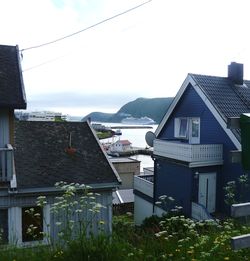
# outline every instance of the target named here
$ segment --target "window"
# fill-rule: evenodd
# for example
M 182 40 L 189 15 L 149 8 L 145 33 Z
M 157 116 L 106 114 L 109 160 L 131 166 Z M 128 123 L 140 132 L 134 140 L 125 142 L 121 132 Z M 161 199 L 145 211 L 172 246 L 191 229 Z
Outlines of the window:
M 180 138 L 187 138 L 188 128 L 188 119 L 186 118 L 176 118 L 175 121 L 175 137 Z
M 191 127 L 192 137 L 197 138 L 199 137 L 199 119 L 191 119 Z
M 185 118 L 175 118 L 174 135 L 177 138 L 186 139 L 188 140 L 190 144 L 199 144 L 200 140 L 200 118 L 195 118 L 187 117 Z
M 43 233 L 42 235 L 43 229 L 43 209 L 40 207 L 37 206 L 33 207 L 26 207 L 22 208 L 22 242 L 26 242 L 38 240 L 43 240 Z
M 8 209 L 0 209 L 0 244 L 4 243 L 8 243 Z

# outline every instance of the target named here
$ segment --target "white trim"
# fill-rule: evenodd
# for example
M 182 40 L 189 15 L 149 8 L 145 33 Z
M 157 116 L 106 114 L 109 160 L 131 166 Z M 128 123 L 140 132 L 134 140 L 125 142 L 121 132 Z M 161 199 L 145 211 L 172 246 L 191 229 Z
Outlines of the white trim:
M 218 122 L 223 129 L 231 140 L 237 149 L 237 150 L 241 150 L 241 145 L 240 143 L 235 136 L 231 130 L 227 128 L 227 123 L 226 123 L 218 112 L 209 100 L 205 95 L 197 84 L 196 83 L 193 87 L 206 105 Z
M 199 167 L 212 166 L 219 165 L 223 165 L 223 160 L 219 161 L 215 161 L 207 162 L 192 162 L 188 164 L 189 168 Z
M 165 115 L 160 123 L 157 128 L 155 132 L 156 137 L 157 137 L 167 121 L 169 117 L 173 111 L 176 105 L 190 82 L 190 80 L 191 78 L 189 74 L 184 81 L 181 87 L 177 93 L 174 99 L 170 105 Z
M 120 202 L 120 203 L 124 203 L 120 194 L 118 190 L 116 190 L 117 197 L 119 198 Z
M 50 234 L 50 226 L 51 228 L 50 219 L 50 204 L 46 204 L 43 208 L 43 232 L 45 233 L 45 237 L 44 237 L 42 242 L 44 243 L 42 244 L 49 244 L 50 242 L 51 235 Z
M 10 244 L 15 245 L 20 245 L 22 241 L 22 233 L 21 214 L 21 208 L 19 207 L 10 207 L 12 208 L 8 208 L 8 240 Z
M 14 245 L 21 246 L 33 246 L 39 244 L 47 244 L 49 243 L 49 239 L 45 236 L 42 240 L 33 241 L 29 242 L 22 242 L 22 207 L 12 207 L 8 209 L 8 237 L 9 243 Z M 42 209 L 43 213 L 43 232 L 45 232 L 50 238 L 50 204 L 46 204 Z
M 187 118 L 189 119 L 189 131 L 188 136 L 189 134 L 188 141 L 189 139 L 189 144 L 200 144 L 200 117 L 191 117 Z M 193 123 L 194 121 L 198 121 L 198 136 L 196 137 L 192 136 L 193 132 Z
M 47 192 L 56 193 L 64 191 L 60 189 L 55 187 L 44 187 L 42 188 L 19 188 L 17 191 L 13 192 L 9 191 L 9 193 L 16 193 L 20 194 L 33 193 L 43 193 Z M 111 190 L 117 187 L 121 184 L 119 184 L 115 182 L 113 183 L 103 183 L 89 184 L 85 184 L 90 187 L 90 190 Z
M 194 80 L 190 74 L 189 73 L 182 85 L 174 99 L 169 108 L 163 119 L 159 125 L 155 132 L 156 137 L 157 137 L 166 123 L 173 111 L 175 107 L 190 83 L 192 86 L 203 101 L 213 115 L 216 119 L 225 132 L 231 140 L 237 149 L 237 150 L 241 150 L 241 145 L 231 130 L 227 128 L 227 125 L 225 121 L 212 104 L 201 89 L 200 87 Z

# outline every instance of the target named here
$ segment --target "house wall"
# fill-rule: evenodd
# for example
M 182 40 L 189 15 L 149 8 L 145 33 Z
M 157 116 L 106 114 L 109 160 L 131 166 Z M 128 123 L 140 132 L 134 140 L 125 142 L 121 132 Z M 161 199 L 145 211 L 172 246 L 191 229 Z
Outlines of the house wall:
M 230 151 L 236 149 L 236 148 L 228 136 L 200 97 L 196 92 L 191 85 L 189 85 L 179 101 L 167 122 L 158 137 L 161 139 L 176 139 L 174 136 L 174 118 L 179 117 L 200 117 L 200 144 L 223 144 L 223 159 L 224 163 L 223 166 L 218 166 L 213 169 L 217 173 L 221 173 L 217 177 L 217 202 L 218 210 L 227 210 L 228 208 L 224 202 L 224 195 L 225 193 L 223 189 L 228 181 L 236 180 L 241 175 L 244 173 L 243 169 L 239 163 L 231 163 L 230 156 Z M 166 182 L 174 180 L 178 181 L 177 170 L 182 172 L 177 165 L 175 169 L 170 163 L 161 163 L 166 171 L 169 171 L 165 165 L 170 165 L 176 178 L 157 175 L 160 180 L 156 181 L 160 184 L 164 181 Z M 179 185 L 177 182 L 173 185 L 178 192 L 179 190 Z M 200 171 L 209 172 L 209 168 L 201 168 L 203 169 Z M 163 188 L 159 192 L 164 193 Z M 244 200 L 250 200 L 250 194 L 249 197 Z M 168 193 L 168 189 L 172 188 L 165 189 L 166 193 Z M 188 170 L 183 170 L 185 174 Z M 188 142 L 187 140 L 182 142 Z
M 9 141 L 9 143 L 13 145 L 14 147 L 14 121 L 15 117 L 14 114 L 14 110 L 9 110 L 9 138 L 10 136 Z
M 0 147 L 5 147 L 6 144 L 10 143 L 10 139 L 9 116 L 9 110 L 7 109 L 0 109 Z
M 45 195 L 42 193 L 37 194 L 23 195 L 18 194 L 8 195 L 0 197 L 0 210 L 8 210 L 8 226 L 9 230 L 8 234 L 9 242 L 17 244 L 22 246 L 22 218 L 21 211 L 22 207 L 29 207 L 36 206 L 37 197 L 40 195 Z M 97 192 L 102 195 L 97 198 L 97 202 L 101 204 L 106 207 L 101 209 L 100 213 L 91 220 L 93 225 L 94 234 L 98 232 L 98 223 L 101 219 L 105 222 L 102 228 L 104 232 L 108 234 L 112 232 L 112 191 L 105 191 Z M 50 235 L 52 241 L 56 241 L 58 238 L 58 233 L 61 228 L 55 224 L 58 220 L 58 216 L 50 212 L 50 209 L 53 203 L 55 203 L 55 196 L 59 195 L 51 194 L 46 196 L 47 205 L 45 206 L 44 213 L 45 220 L 44 227 L 45 231 L 49 223 L 50 225 L 47 231 Z M 83 215 L 90 217 L 89 213 L 87 213 L 87 208 L 83 210 Z M 72 220 L 77 220 L 77 214 L 70 218 L 74 219 Z
M 183 165 L 178 165 L 170 162 L 163 159 L 158 158 L 155 162 L 156 169 L 155 170 L 155 181 L 154 185 L 155 193 L 155 200 L 159 202 L 159 197 L 163 195 L 174 198 L 175 201 L 171 204 L 170 209 L 177 205 L 183 207 L 183 211 L 186 215 L 190 215 L 191 211 L 192 191 L 193 184 L 192 183 L 192 170 Z
M 113 165 L 117 171 L 122 181 L 122 184 L 118 187 L 121 189 L 132 189 L 134 186 L 134 175 L 139 175 L 140 173 L 140 163 L 141 162 L 130 159 L 125 159 L 124 161 L 120 161 L 116 162 L 111 160 L 111 161 Z

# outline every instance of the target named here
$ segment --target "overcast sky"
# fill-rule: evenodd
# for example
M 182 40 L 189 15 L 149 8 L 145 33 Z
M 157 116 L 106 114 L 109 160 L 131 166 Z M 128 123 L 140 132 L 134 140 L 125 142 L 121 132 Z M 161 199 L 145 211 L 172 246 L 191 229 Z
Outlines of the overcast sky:
M 38 48 L 24 50 L 22 64 L 24 81 L 28 103 L 28 110 L 47 109 L 75 115 L 85 115 L 92 111 L 115 112 L 127 102 L 139 97 L 171 97 L 175 95 L 188 73 L 195 73 L 222 76 L 227 76 L 227 65 L 232 61 L 244 63 L 244 77 L 250 79 L 250 55 L 249 16 L 250 4 L 249 0 L 153 0 L 148 3 L 132 11 L 93 28 L 59 42 Z M 8 0 L 0 0 L 0 28 L 1 44 L 18 45 L 20 50 L 55 40 L 83 29 L 148 1 L 140 0 Z

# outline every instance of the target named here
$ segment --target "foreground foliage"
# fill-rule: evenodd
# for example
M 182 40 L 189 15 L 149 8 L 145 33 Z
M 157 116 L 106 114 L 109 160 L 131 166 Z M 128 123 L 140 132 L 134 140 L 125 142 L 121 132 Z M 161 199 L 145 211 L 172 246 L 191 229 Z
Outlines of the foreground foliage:
M 42 261 L 56 260 L 61 261 L 72 260 L 76 261 L 81 260 L 102 261 L 123 260 L 189 260 L 194 261 L 199 260 L 203 261 L 230 260 L 250 260 L 250 249 L 244 249 L 236 251 L 232 250 L 230 244 L 230 237 L 250 233 L 250 226 L 238 222 L 237 220 L 229 219 L 222 221 L 212 221 L 196 222 L 180 214 L 180 209 L 176 207 L 166 215 L 161 218 L 154 216 L 145 220 L 141 227 L 134 226 L 132 214 L 113 217 L 113 232 L 112 236 L 105 235 L 103 227 L 104 221 L 100 219 L 100 211 L 104 207 L 97 201 L 99 194 L 90 192 L 90 187 L 84 185 L 74 184 L 67 184 L 64 182 L 59 182 L 56 186 L 62 193 L 60 197 L 56 197 L 54 202 L 51 206 L 51 210 L 57 220 L 58 240 L 54 241 L 50 238 L 50 234 L 42 232 L 47 246 L 41 244 L 35 247 L 18 248 L 15 246 L 1 246 L 0 253 L 0 260 L 9 261 L 25 261 L 29 260 Z M 166 207 L 170 206 L 175 201 L 171 197 L 161 196 Z M 43 207 L 47 204 L 46 197 L 40 196 L 37 201 L 37 206 Z M 36 239 L 38 234 L 34 225 L 31 225 L 32 229 L 28 227 L 27 232 Z M 26 212 L 36 218 L 37 217 L 32 208 Z
M 161 219 L 154 217 L 147 219 L 141 227 L 135 227 L 131 216 L 124 216 L 114 217 L 113 228 L 113 236 L 109 237 L 101 234 L 96 237 L 85 238 L 80 240 L 76 239 L 72 240 L 65 246 L 46 247 L 42 246 L 34 248 L 18 249 L 13 247 L 9 249 L 2 249 L 0 252 L 0 260 L 15 260 L 19 261 L 26 260 L 99 260 L 199 260 L 249 260 L 250 256 L 250 249 L 246 249 L 237 251 L 233 251 L 230 246 L 230 237 L 250 232 L 250 227 L 242 225 L 234 220 L 227 220 L 219 223 L 210 221 L 201 222 L 197 222 L 180 215 L 178 216 L 167 216 Z

